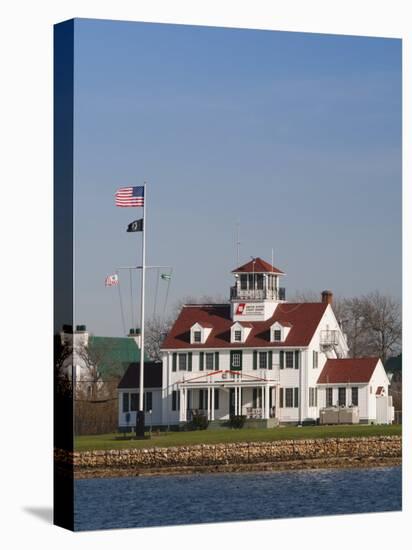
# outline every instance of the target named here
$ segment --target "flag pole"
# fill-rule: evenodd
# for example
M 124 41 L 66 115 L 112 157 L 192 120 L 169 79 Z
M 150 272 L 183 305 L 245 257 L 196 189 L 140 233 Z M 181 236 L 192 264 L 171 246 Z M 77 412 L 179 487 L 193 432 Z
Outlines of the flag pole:
M 138 435 L 144 436 L 144 412 L 143 407 L 144 399 L 144 366 L 145 322 L 144 323 L 145 317 L 145 244 L 146 226 L 147 228 L 146 219 L 146 182 L 144 182 L 143 203 L 143 212 L 142 259 L 141 269 L 142 273 L 141 290 L 141 338 L 140 361 L 140 373 L 139 396 L 139 412 L 141 419 L 141 433 Z

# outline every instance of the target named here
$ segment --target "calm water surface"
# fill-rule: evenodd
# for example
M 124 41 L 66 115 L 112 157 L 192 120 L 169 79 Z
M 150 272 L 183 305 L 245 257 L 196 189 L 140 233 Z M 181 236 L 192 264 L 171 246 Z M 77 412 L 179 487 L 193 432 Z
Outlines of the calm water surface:
M 265 519 L 389 511 L 401 511 L 401 467 L 390 468 L 313 470 L 286 472 L 275 472 L 146 477 L 77 480 L 75 484 L 75 530 L 83 530 L 160 526 L 243 520 Z

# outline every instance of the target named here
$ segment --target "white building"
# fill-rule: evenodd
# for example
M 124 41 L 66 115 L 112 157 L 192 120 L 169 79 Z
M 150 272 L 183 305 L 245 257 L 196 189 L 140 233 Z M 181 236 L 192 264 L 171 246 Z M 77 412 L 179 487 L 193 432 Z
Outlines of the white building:
M 119 397 L 118 404 L 118 424 L 120 429 L 124 431 L 129 431 L 134 429 L 136 425 L 136 413 L 138 409 L 139 399 L 140 377 L 140 363 L 132 363 L 127 369 L 118 386 L 118 393 Z M 144 391 L 143 406 L 145 413 L 145 423 L 146 427 L 155 426 L 159 426 L 163 424 L 162 417 L 162 364 L 159 362 L 152 362 L 146 361 L 144 365 Z
M 210 421 L 227 421 L 232 414 L 246 416 L 250 425 L 273 426 L 279 423 L 300 423 L 309 419 L 317 421 L 324 406 L 358 406 L 360 421 L 390 423 L 393 419 L 393 409 L 388 392 L 389 381 L 379 358 L 348 359 L 348 345 L 332 309 L 332 293 L 324 290 L 320 303 L 290 303 L 286 301 L 284 289 L 279 284 L 284 273 L 258 257 L 233 271 L 235 279 L 228 304 L 197 304 L 184 306 L 163 344 L 162 400 L 161 423 L 165 425 L 188 422 L 194 411 L 204 413 Z

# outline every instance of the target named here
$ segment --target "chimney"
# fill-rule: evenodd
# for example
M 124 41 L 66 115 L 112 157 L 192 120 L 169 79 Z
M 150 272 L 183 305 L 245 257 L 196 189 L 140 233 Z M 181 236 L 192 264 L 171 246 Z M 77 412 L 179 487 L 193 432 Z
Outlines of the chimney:
M 326 303 L 327 304 L 332 305 L 333 299 L 333 295 L 332 291 L 328 290 L 324 290 L 321 294 L 321 299 L 322 303 Z
M 141 348 L 141 333 L 140 328 L 135 328 L 137 329 L 131 328 L 129 332 L 129 337 L 133 338 L 136 344 L 139 349 Z

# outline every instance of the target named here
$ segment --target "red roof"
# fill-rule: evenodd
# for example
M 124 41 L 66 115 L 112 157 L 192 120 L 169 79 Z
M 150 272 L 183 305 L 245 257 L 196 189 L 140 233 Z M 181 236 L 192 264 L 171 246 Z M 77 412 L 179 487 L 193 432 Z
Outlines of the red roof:
M 327 307 L 326 303 L 319 302 L 315 303 L 283 303 L 278 305 L 272 317 L 265 321 L 248 322 L 252 329 L 245 343 L 230 343 L 230 330 L 233 323 L 230 313 L 230 304 L 218 305 L 196 305 L 184 306 L 162 345 L 162 349 L 203 348 L 233 348 L 234 344 L 238 348 L 263 347 L 308 346 Z M 197 322 L 201 324 L 205 322 L 211 323 L 213 328 L 205 343 L 190 344 L 190 328 Z M 284 342 L 270 342 L 270 328 L 275 321 L 290 323 L 292 326 Z
M 365 383 L 369 382 L 376 367 L 379 360 L 379 357 L 367 357 L 364 358 L 328 359 L 325 364 L 317 382 L 319 384 L 352 383 Z
M 256 258 L 252 260 L 245 264 L 232 271 L 232 273 L 270 273 L 283 274 L 284 272 L 273 266 L 260 258 Z

